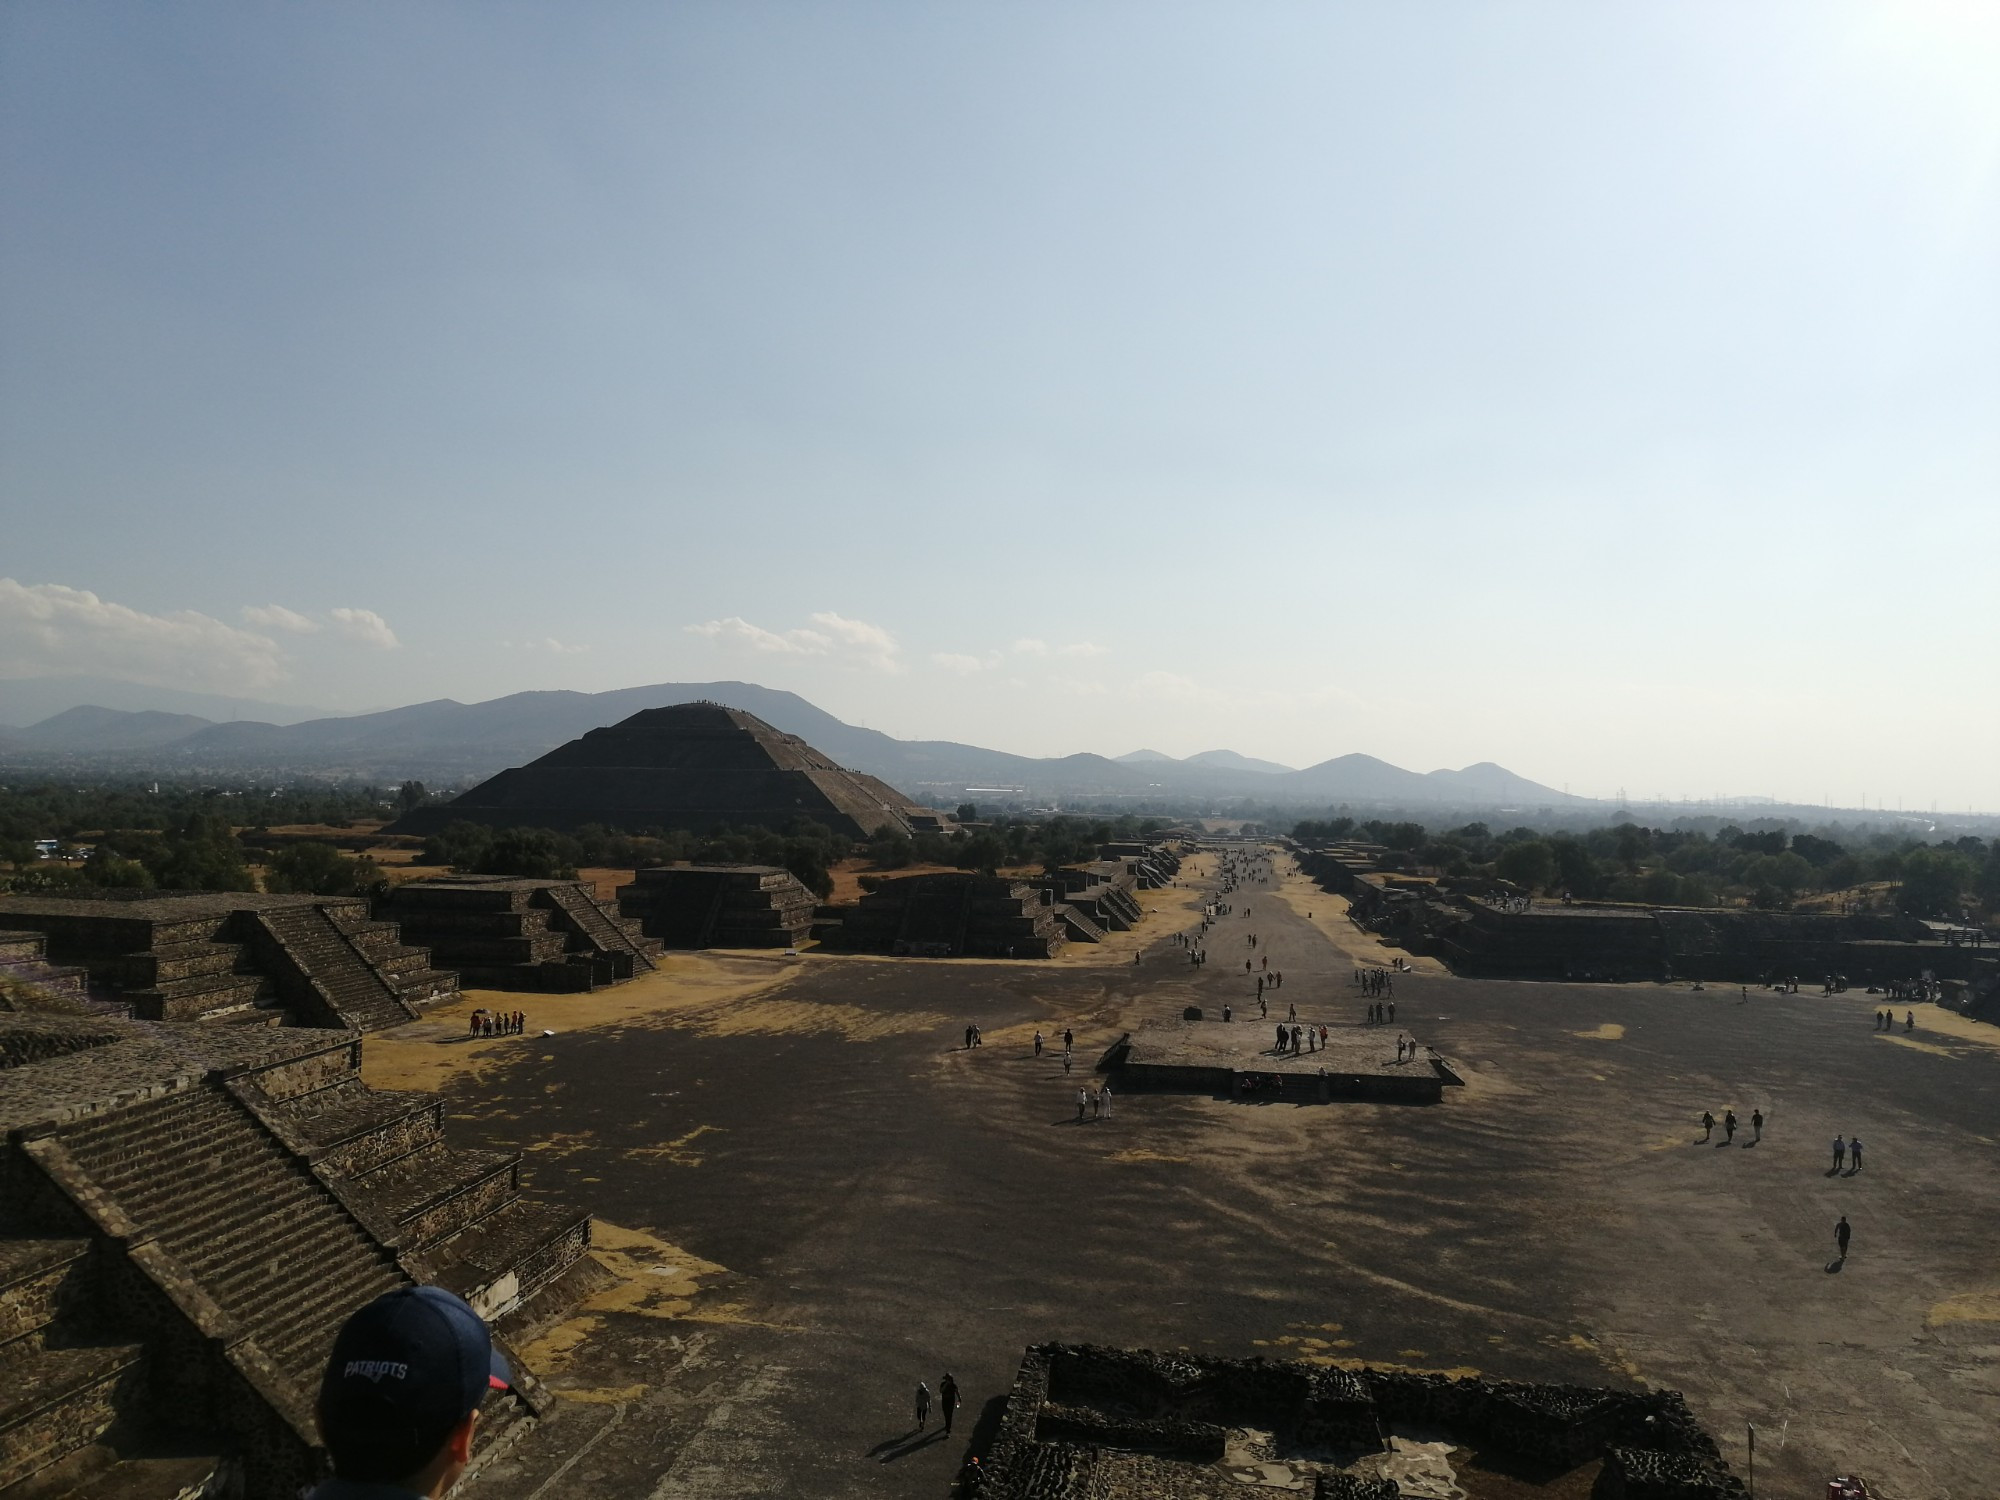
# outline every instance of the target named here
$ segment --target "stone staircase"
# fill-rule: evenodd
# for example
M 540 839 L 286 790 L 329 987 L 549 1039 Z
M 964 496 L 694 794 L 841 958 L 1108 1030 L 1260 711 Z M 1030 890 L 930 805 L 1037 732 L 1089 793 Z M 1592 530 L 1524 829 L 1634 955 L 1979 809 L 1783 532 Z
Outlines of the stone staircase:
M 916 880 L 905 904 L 893 951 L 925 956 L 956 956 L 963 947 L 964 931 L 973 888 L 971 879 Z
M 1058 902 L 1053 905 L 1053 911 L 1063 924 L 1069 939 L 1101 944 L 1107 933 L 1073 904 Z
M 0 1010 L 34 1009 L 86 1015 L 92 1009 L 87 970 L 80 967 L 53 965 L 46 958 L 46 936 L 38 931 L 0 931 L 0 982 Z
M 590 950 L 611 960 L 616 977 L 629 978 L 640 969 L 655 970 L 660 944 L 630 930 L 638 926 L 613 916 L 580 885 L 553 884 L 546 888 L 546 897 L 565 926 Z
M 292 984 L 310 990 L 344 1027 L 366 1031 L 401 1025 L 420 1014 L 365 956 L 325 909 L 311 904 L 254 912 L 251 917 L 267 962 Z
M 129 1238 L 155 1242 L 229 1321 L 261 1349 L 302 1396 L 311 1392 L 337 1327 L 353 1309 L 407 1279 L 386 1247 L 379 1243 L 318 1176 L 234 1097 L 216 1088 L 190 1089 L 63 1127 L 54 1139 L 130 1229 Z
M 618 910 L 626 920 L 639 923 L 644 934 L 664 948 L 793 948 L 810 934 L 817 901 L 789 870 L 773 866 L 737 865 L 658 866 L 636 871 L 634 881 L 617 889 Z

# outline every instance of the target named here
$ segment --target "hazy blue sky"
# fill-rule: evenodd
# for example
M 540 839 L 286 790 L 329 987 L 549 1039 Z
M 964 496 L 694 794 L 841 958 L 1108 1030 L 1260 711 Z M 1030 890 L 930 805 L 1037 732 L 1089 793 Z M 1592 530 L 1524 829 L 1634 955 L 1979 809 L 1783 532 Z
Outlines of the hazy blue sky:
M 1299 765 L 1359 749 L 1420 769 L 1487 758 L 1583 793 L 1752 793 L 2000 807 L 1995 561 L 2000 555 L 2000 6 L 1981 4 L 741 4 L 12 4 L 0 22 L 0 676 L 87 672 L 334 707 L 733 676 L 796 690 L 853 722 L 1034 753 L 1230 747 Z

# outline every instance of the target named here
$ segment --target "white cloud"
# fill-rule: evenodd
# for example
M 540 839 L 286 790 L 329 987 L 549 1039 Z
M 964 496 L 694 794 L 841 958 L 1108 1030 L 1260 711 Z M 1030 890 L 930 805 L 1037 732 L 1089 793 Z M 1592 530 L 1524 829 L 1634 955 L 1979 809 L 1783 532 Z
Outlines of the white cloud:
M 1014 653 L 1022 655 L 1047 656 L 1051 650 L 1047 642 L 1036 638 L 1022 638 L 1014 641 L 1011 648 Z
M 1143 673 L 1133 680 L 1129 689 L 1132 696 L 1145 700 L 1176 703 L 1206 703 L 1216 701 L 1217 696 L 1187 676 L 1160 670 Z
M 384 618 L 375 611 L 341 607 L 329 611 L 335 627 L 340 634 L 378 649 L 390 650 L 399 648 L 401 644 Z
M 285 654 L 273 639 L 190 610 L 154 615 L 101 599 L 91 592 L 56 584 L 26 584 L 0 577 L 0 673 L 30 677 L 96 673 L 125 680 L 240 694 L 269 688 L 286 678 Z
M 1108 654 L 1109 648 L 1089 642 L 1079 642 L 1061 645 L 1055 648 L 1055 655 L 1066 657 L 1095 657 Z
M 775 632 L 734 616 L 688 625 L 684 630 L 720 644 L 741 646 L 765 653 L 832 657 L 890 675 L 904 670 L 897 641 L 882 627 L 831 612 L 820 612 L 809 616 L 811 626 Z
M 591 649 L 587 644 L 567 644 L 551 636 L 523 641 L 501 641 L 501 646 L 505 649 L 561 655 L 583 654 Z
M 264 606 L 244 606 L 239 612 L 246 623 L 263 630 L 274 630 L 303 635 L 317 633 L 322 627 L 309 617 L 274 603 Z
M 985 669 L 988 663 L 980 658 L 964 654 L 939 652 L 931 654 L 931 660 L 945 670 L 960 675 L 969 675 L 977 673 Z
M 1107 690 L 1105 684 L 1097 681 L 1080 679 L 1064 676 L 1052 676 L 1048 680 L 1051 687 L 1058 691 L 1071 696 L 1096 696 L 1105 694 Z

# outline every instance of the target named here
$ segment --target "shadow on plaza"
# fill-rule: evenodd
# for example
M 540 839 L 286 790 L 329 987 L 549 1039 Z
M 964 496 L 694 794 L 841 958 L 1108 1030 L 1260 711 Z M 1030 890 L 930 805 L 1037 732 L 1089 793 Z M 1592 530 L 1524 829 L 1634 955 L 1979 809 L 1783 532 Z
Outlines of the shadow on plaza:
M 869 1451 L 868 1455 L 886 1464 L 945 1441 L 948 1435 L 940 1421 L 927 1429 L 913 1428 L 898 1436 L 884 1440 Z

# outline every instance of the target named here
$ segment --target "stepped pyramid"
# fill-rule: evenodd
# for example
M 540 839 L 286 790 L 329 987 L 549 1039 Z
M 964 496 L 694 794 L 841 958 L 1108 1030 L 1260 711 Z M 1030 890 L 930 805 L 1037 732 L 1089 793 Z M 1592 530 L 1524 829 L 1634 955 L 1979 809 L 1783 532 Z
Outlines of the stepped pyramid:
M 705 831 L 723 825 L 783 830 L 799 819 L 811 819 L 850 837 L 868 837 L 886 823 L 906 832 L 917 826 L 937 827 L 937 814 L 917 806 L 878 779 L 846 770 L 796 736 L 782 733 L 753 715 L 708 701 L 641 711 L 613 726 L 598 728 L 523 766 L 504 771 L 448 803 L 416 809 L 389 827 L 391 833 L 429 834 L 454 821 L 570 830 L 594 822 L 633 833 L 647 829 Z

